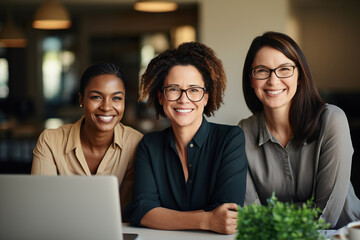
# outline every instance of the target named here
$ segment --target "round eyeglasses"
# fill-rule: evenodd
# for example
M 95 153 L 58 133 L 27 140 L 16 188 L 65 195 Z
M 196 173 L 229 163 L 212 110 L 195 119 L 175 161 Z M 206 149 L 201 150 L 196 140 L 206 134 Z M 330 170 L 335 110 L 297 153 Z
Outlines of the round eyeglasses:
M 267 79 L 270 77 L 272 72 L 274 72 L 277 77 L 280 78 L 287 78 L 293 76 L 295 67 L 297 66 L 290 65 L 288 66 L 281 66 L 277 68 L 273 69 L 268 68 L 264 67 L 256 67 L 251 69 L 253 79 L 262 80 Z
M 176 101 L 181 98 L 183 92 L 185 92 L 186 95 L 189 100 L 193 102 L 197 102 L 201 101 L 204 96 L 206 89 L 202 87 L 191 87 L 187 89 L 182 89 L 176 86 L 173 86 L 169 85 L 171 86 L 166 86 L 162 87 L 165 98 L 169 101 Z

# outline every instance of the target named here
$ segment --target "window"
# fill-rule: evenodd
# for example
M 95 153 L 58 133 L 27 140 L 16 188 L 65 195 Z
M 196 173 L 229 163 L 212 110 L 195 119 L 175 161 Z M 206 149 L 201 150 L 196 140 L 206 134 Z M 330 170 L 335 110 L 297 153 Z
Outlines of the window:
M 8 80 L 9 82 L 9 70 L 8 63 L 7 59 L 3 58 L 0 58 L 0 99 L 4 99 L 8 97 L 9 91 Z
M 62 105 L 71 103 L 73 99 L 74 92 L 75 86 L 77 82 L 73 70 L 73 65 L 75 61 L 75 54 L 71 51 L 64 49 L 62 45 L 63 40 L 58 37 L 46 37 L 43 42 L 42 77 L 43 75 L 43 93 L 46 105 Z

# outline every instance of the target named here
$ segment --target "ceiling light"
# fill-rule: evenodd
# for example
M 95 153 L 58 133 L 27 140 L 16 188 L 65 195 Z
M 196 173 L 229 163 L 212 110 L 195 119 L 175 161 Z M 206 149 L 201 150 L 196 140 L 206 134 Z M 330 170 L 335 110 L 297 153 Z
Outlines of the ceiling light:
M 55 0 L 47 0 L 44 4 L 39 7 L 36 12 L 35 15 L 33 23 L 33 28 L 42 29 L 66 29 L 70 27 L 71 25 L 70 15 L 65 7 Z
M 170 1 L 154 0 L 137 0 L 134 5 L 134 9 L 138 11 L 149 12 L 169 12 L 177 10 L 178 6 L 177 3 L 175 3 Z
M 22 32 L 15 24 L 12 17 L 9 14 L 7 21 L 3 27 L 0 33 L 0 47 L 7 47 L 11 48 L 24 47 L 26 46 L 27 41 Z

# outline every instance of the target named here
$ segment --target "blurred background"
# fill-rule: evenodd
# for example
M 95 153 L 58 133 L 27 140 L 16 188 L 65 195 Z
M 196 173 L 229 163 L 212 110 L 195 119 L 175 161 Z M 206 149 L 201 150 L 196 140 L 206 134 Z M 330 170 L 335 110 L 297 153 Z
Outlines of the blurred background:
M 75 122 L 82 114 L 77 97 L 80 75 L 92 63 L 107 61 L 117 63 L 125 72 L 127 88 L 126 99 L 126 107 L 123 123 L 131 126 L 144 133 L 162 129 L 168 125 L 168 121 L 163 119 L 156 120 L 153 109 L 147 107 L 145 102 L 137 102 L 139 77 L 153 57 L 167 49 L 173 48 L 185 41 L 197 41 L 202 42 L 213 48 L 225 66 L 228 82 L 223 107 L 208 121 L 230 124 L 238 124 L 239 120 L 250 115 L 243 98 L 241 80 L 244 59 L 253 38 L 269 30 L 284 32 L 296 40 L 307 58 L 319 90 L 326 101 L 337 105 L 344 110 L 348 118 L 355 150 L 352 179 L 356 189 L 360 188 L 360 180 L 354 172 L 360 170 L 359 154 L 360 145 L 360 75 L 357 70 L 360 65 L 360 1 L 354 0 L 178 0 L 176 10 L 169 12 L 146 12 L 135 10 L 134 5 L 140 1 L 132 0 L 0 0 L 0 173 L 29 173 L 32 159 L 32 150 L 41 131 L 46 128 L 54 128 L 62 124 Z M 67 29 L 40 29 L 32 24 L 43 15 L 49 14 L 55 18 L 57 14 L 54 5 L 61 6 L 64 20 L 69 20 Z M 44 5 L 53 5 L 49 9 Z

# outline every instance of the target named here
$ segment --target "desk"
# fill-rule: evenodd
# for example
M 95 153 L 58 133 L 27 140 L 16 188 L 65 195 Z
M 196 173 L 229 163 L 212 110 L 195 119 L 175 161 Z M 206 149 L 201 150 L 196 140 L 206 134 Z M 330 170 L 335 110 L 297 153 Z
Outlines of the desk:
M 234 240 L 237 234 L 229 235 L 224 235 L 213 232 L 207 231 L 191 230 L 183 231 L 177 230 L 179 231 L 171 230 L 173 231 L 163 230 L 158 230 L 146 228 L 131 227 L 128 223 L 123 223 L 122 229 L 124 233 L 135 233 L 139 234 L 138 240 L 206 240 Z M 331 240 L 334 235 L 338 233 L 338 230 L 323 230 L 321 231 L 326 237 L 326 239 Z
M 213 232 L 208 231 L 190 230 L 179 231 L 171 230 L 173 231 L 163 230 L 157 230 L 146 228 L 131 227 L 128 223 L 123 223 L 122 229 L 124 233 L 135 233 L 139 234 L 138 240 L 206 240 L 234 240 L 237 234 L 230 235 L 226 235 L 220 234 Z

